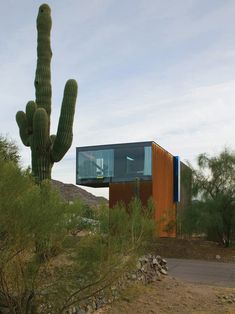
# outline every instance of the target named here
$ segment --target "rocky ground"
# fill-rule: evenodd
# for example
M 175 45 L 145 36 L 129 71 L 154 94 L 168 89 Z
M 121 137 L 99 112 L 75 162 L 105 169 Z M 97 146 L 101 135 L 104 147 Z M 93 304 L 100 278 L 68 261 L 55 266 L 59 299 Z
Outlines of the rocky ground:
M 125 291 L 120 299 L 116 301 L 111 305 L 105 307 L 95 312 L 97 314 L 135 314 L 148 314 L 152 313 L 161 314 L 170 314 L 177 313 L 184 314 L 188 313 L 197 314 L 217 313 L 215 314 L 235 313 L 235 288 L 221 288 L 209 286 L 189 284 L 166 275 L 162 281 L 159 281 L 146 286 L 141 286 L 135 285 Z
M 175 278 L 170 275 L 162 276 L 162 280 L 154 282 L 148 285 L 143 285 L 136 283 L 122 292 L 120 299 L 111 304 L 104 307 L 96 312 L 98 314 L 131 314 L 135 313 L 144 314 L 156 313 L 161 314 L 171 314 L 175 313 L 186 314 L 193 313 L 191 314 L 228 313 L 235 313 L 235 288 L 218 287 L 198 284 L 191 284 Z M 191 240 L 169 239 L 159 239 L 150 245 L 152 252 L 157 252 L 165 258 L 169 257 L 184 258 L 230 262 L 235 262 L 235 248 L 223 248 L 215 243 L 202 240 Z

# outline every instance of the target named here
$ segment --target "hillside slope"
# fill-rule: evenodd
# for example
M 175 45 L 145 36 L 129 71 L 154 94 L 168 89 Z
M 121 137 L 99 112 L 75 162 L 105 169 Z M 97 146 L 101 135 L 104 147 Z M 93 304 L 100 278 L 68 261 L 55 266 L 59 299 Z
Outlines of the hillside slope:
M 108 205 L 108 201 L 106 198 L 102 197 L 98 197 L 75 185 L 71 184 L 64 183 L 56 180 L 52 180 L 53 185 L 58 189 L 63 199 L 67 201 L 72 201 L 78 198 L 82 200 L 82 201 L 90 206 L 96 206 L 102 203 L 104 203 Z

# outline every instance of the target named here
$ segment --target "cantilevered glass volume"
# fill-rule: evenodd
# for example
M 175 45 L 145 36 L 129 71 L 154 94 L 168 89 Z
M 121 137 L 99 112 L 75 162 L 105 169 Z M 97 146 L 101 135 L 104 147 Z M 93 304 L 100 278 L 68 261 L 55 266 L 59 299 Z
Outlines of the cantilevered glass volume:
M 76 184 L 94 187 L 108 187 L 109 183 L 134 181 L 137 178 L 144 180 L 152 180 L 152 142 L 140 142 L 138 143 L 115 144 L 107 145 L 81 147 L 76 148 L 76 161 L 77 165 L 76 170 Z

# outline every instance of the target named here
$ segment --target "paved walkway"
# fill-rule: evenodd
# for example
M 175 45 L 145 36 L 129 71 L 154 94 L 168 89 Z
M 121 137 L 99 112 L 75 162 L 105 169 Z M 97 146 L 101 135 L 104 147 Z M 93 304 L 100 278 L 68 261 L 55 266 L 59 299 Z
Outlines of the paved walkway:
M 189 282 L 228 287 L 235 287 L 235 263 L 226 263 L 215 261 L 216 262 L 196 260 L 181 259 L 167 258 L 167 264 L 169 268 L 169 275 Z

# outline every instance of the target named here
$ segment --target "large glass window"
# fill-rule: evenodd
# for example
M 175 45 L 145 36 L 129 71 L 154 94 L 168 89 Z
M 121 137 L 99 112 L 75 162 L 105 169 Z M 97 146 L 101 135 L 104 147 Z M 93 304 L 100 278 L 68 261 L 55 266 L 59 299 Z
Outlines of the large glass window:
M 114 150 L 111 149 L 107 150 L 84 151 L 79 152 L 78 159 L 78 178 L 81 179 L 96 178 L 111 177 L 113 176 L 114 168 L 114 164 L 113 151 Z
M 131 179 L 139 177 L 140 178 L 146 176 L 151 176 L 151 147 L 146 147 L 142 146 L 136 147 L 130 147 L 126 147 L 120 148 L 115 149 L 114 154 L 114 173 L 116 181 L 125 180 Z
M 151 180 L 152 170 L 152 142 L 141 143 L 119 144 L 77 148 L 77 184 L 80 184 L 90 186 L 107 186 L 111 182 L 123 182 L 135 180 L 136 177 L 145 180 Z

